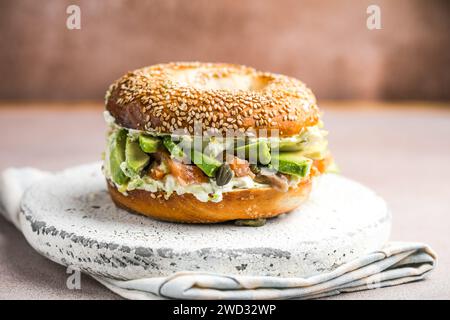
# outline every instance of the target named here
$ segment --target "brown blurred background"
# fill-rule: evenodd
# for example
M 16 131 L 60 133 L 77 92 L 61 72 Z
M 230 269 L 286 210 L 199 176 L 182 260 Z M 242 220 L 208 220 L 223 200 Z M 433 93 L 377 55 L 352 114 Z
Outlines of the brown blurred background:
M 450 21 L 450 1 L 399 0 L 393 1 L 369 0 L 338 1 L 334 0 L 249 0 L 243 1 L 221 0 L 169 0 L 165 1 L 111 0 L 107 1 L 93 0 L 0 0 L 0 38 L 2 42 L 0 54 L 0 100 L 101 100 L 108 84 L 128 70 L 155 63 L 179 60 L 221 61 L 245 64 L 264 70 L 292 75 L 305 81 L 321 99 L 371 99 L 450 100 L 450 43 L 449 39 Z M 382 29 L 369 31 L 366 26 L 367 6 L 374 3 L 381 7 Z M 81 6 L 81 30 L 67 30 L 66 25 L 66 9 L 71 3 Z

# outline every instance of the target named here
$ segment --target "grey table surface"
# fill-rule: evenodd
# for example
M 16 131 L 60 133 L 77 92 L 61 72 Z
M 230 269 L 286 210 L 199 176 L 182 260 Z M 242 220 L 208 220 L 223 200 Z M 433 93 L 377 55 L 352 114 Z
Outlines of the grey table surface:
M 372 104 L 361 102 L 347 104 L 325 103 L 325 123 L 329 133 L 330 145 L 343 174 L 369 186 L 385 198 L 393 213 L 392 240 L 417 241 L 428 243 L 438 254 L 438 266 L 427 280 L 400 286 L 340 295 L 327 299 L 450 299 L 450 202 L 450 106 L 446 108 L 428 104 Z M 101 108 L 96 104 L 38 104 L 2 103 L 0 107 L 0 170 L 10 167 L 30 166 L 47 170 L 58 170 L 73 165 L 98 160 L 104 146 L 106 126 L 103 121 Z M 66 284 L 68 276 L 65 268 L 42 257 L 29 246 L 22 235 L 10 224 L 0 216 L 0 299 L 120 299 L 86 275 L 81 275 L 81 290 L 69 290 Z

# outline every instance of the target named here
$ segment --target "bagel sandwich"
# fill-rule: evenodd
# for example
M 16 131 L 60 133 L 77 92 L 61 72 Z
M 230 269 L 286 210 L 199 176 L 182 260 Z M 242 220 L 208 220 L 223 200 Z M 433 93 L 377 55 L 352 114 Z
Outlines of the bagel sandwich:
M 105 119 L 109 126 L 103 169 L 110 195 L 116 205 L 129 211 L 162 220 L 187 223 L 214 223 L 235 220 L 244 225 L 256 225 L 265 219 L 286 213 L 298 207 L 308 198 L 314 177 L 334 168 L 315 97 L 309 88 L 299 80 L 282 75 L 259 71 L 239 65 L 191 62 L 160 64 L 129 72 L 110 86 L 105 97 Z

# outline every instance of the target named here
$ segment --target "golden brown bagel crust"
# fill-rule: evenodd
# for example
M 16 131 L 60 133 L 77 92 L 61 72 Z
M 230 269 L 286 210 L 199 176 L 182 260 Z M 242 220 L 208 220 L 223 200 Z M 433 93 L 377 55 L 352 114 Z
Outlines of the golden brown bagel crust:
M 257 136 L 260 129 L 266 129 L 269 135 L 272 129 L 278 129 L 280 136 L 285 137 L 298 134 L 302 128 L 314 125 L 319 121 L 320 114 L 313 93 L 304 83 L 296 79 L 282 75 L 264 72 L 240 65 L 191 62 L 192 63 L 178 63 L 160 64 L 136 70 L 128 73 L 111 85 L 105 97 L 106 108 L 115 119 L 117 124 L 126 128 L 168 134 L 172 133 L 177 129 L 184 129 L 187 133 L 194 134 L 194 119 L 202 121 L 203 131 L 215 127 L 224 137 L 227 130 L 254 131 Z
M 255 189 L 242 189 L 229 192 L 223 194 L 223 200 L 217 203 L 209 202 L 202 202 L 198 200 L 191 194 L 178 195 L 174 193 L 166 200 L 161 192 L 154 193 L 142 190 L 127 191 L 127 196 L 120 193 L 114 185 L 108 181 L 107 185 L 112 199 L 116 205 L 126 210 L 151 217 L 156 219 L 175 222 L 192 223 L 214 223 L 240 219 L 246 219 L 269 218 L 288 212 L 300 206 L 307 198 L 311 189 L 311 181 L 302 182 L 297 188 L 291 188 L 286 192 L 280 192 L 271 188 Z

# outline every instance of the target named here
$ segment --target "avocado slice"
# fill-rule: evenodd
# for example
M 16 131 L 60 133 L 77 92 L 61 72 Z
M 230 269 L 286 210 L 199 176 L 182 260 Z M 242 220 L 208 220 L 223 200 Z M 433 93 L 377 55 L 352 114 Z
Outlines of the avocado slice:
M 161 140 L 158 138 L 150 136 L 144 135 L 140 135 L 139 138 L 139 144 L 141 149 L 146 153 L 152 153 L 156 152 L 161 145 Z
M 244 153 L 245 151 L 245 158 L 251 160 L 256 160 L 260 163 L 265 165 L 270 163 L 271 159 L 271 156 L 270 149 L 267 143 L 263 141 L 252 143 L 242 146 L 236 148 L 236 151 L 238 155 Z
M 298 141 L 292 141 L 280 140 L 279 145 L 278 147 L 280 151 L 297 151 L 302 150 L 302 149 L 304 145 L 305 141 L 302 140 Z
M 192 162 L 200 168 L 206 175 L 210 177 L 214 177 L 216 171 L 222 164 L 220 161 L 214 158 L 208 156 L 201 152 L 197 150 L 192 150 L 192 154 L 191 156 Z
M 178 144 L 173 141 L 172 140 L 170 136 L 164 136 L 163 139 L 163 144 L 166 148 L 171 154 L 175 159 L 182 161 L 185 157 L 185 155 L 182 149 Z
M 208 156 L 198 150 L 192 149 L 191 152 L 191 158 L 192 162 L 200 168 L 204 173 L 210 177 L 213 177 L 216 170 L 221 166 L 221 162 L 214 158 Z M 176 143 L 172 140 L 170 136 L 164 136 L 163 139 L 163 144 L 175 159 L 182 161 L 186 159 L 186 156 L 182 148 Z
M 138 141 L 133 141 L 129 136 L 126 141 L 126 147 L 125 152 L 127 167 L 135 173 L 139 174 L 145 166 L 149 163 L 150 157 L 141 149 Z
M 284 152 L 301 151 L 303 155 L 307 156 L 308 158 L 315 159 L 322 159 L 327 149 L 327 143 L 324 139 L 324 141 L 317 142 L 313 144 L 309 144 L 305 141 L 280 141 L 278 148 L 279 152 Z
M 235 225 L 240 226 L 256 227 L 260 227 L 266 224 L 266 219 L 258 218 L 260 219 L 243 219 L 235 220 L 234 223 Z
M 120 167 L 120 164 L 125 161 L 125 149 L 127 137 L 127 131 L 123 129 L 115 133 L 111 138 L 112 138 L 110 147 L 109 162 L 110 171 L 112 180 L 117 184 L 122 185 L 128 182 L 129 178 L 125 175 Z
M 272 154 L 272 160 L 271 167 L 283 173 L 297 176 L 304 177 L 308 175 L 312 164 L 312 160 L 301 155 L 302 154 L 301 150 L 296 152 L 281 152 L 277 154 Z

